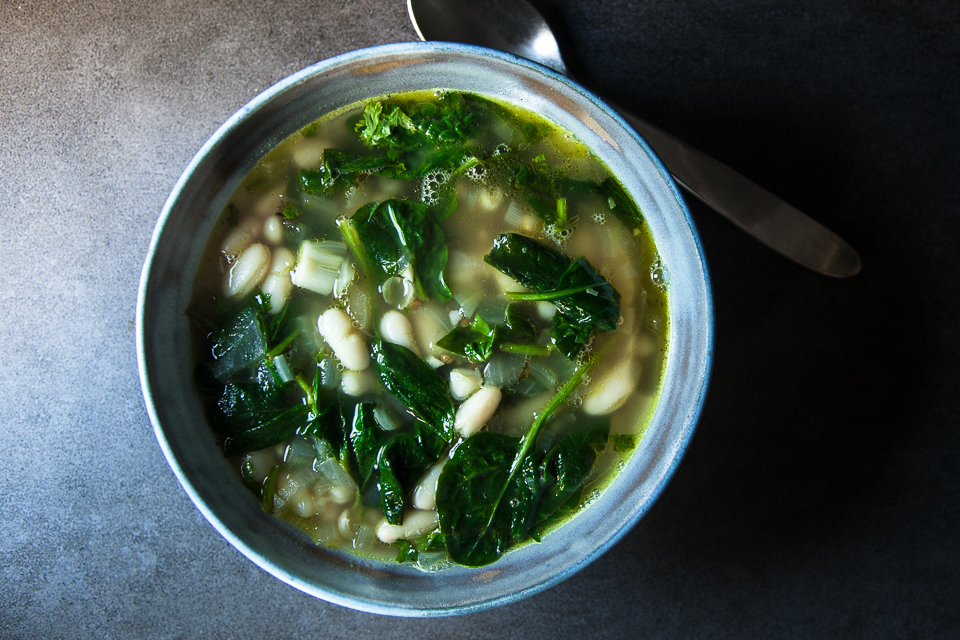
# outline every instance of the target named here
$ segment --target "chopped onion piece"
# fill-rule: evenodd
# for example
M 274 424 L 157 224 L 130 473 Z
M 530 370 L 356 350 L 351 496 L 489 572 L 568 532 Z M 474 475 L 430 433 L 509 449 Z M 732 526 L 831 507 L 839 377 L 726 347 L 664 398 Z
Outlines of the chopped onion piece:
M 291 278 L 294 285 L 322 295 L 330 295 L 333 291 L 344 262 L 345 247 L 342 243 L 305 241 L 301 246 L 297 265 L 291 274 Z

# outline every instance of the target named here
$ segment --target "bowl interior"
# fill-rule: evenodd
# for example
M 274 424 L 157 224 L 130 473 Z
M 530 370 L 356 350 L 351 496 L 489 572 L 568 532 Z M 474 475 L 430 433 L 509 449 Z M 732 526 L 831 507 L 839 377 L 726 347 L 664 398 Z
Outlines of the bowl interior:
M 190 498 L 219 532 L 244 555 L 276 577 L 305 592 L 334 603 L 375 613 L 411 616 L 447 615 L 484 609 L 527 596 L 564 579 L 615 543 L 652 504 L 675 468 L 693 432 L 706 389 L 712 351 L 712 316 L 709 282 L 700 245 L 690 215 L 668 174 L 647 145 L 606 105 L 562 76 L 516 57 L 475 47 L 436 42 L 381 46 L 345 54 L 307 68 L 261 94 L 226 122 L 197 154 L 176 185 L 162 211 L 142 275 L 138 304 L 137 335 L 140 375 L 147 409 L 163 452 Z M 535 111 L 578 136 L 619 178 L 645 214 L 669 278 L 670 345 L 661 397 L 650 426 L 627 466 L 600 497 L 560 529 L 482 569 L 454 568 L 428 574 L 410 566 L 368 562 L 341 551 L 316 547 L 306 535 L 265 513 L 225 460 L 205 420 L 201 400 L 193 385 L 190 328 L 184 313 L 190 301 L 192 282 L 210 232 L 235 188 L 260 157 L 292 133 L 325 114 L 362 100 L 395 92 L 436 88 L 462 90 L 488 96 Z

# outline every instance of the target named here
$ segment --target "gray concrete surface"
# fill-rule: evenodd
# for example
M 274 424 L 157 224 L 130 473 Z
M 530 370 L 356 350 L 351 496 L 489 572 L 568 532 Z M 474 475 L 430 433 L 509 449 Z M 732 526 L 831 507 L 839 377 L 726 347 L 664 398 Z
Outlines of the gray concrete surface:
M 537 3 L 557 27 L 575 73 L 596 88 L 777 192 L 849 239 L 864 257 L 864 273 L 849 282 L 820 278 L 772 254 L 696 203 L 692 203 L 714 278 L 717 317 L 716 374 L 698 434 L 674 480 L 650 514 L 611 551 L 563 584 L 518 604 L 480 614 L 444 620 L 397 620 L 350 611 L 305 596 L 257 569 L 216 534 L 190 502 L 165 463 L 145 415 L 137 375 L 133 325 L 138 277 L 158 211 L 184 166 L 217 126 L 259 91 L 314 61 L 358 47 L 416 38 L 401 0 L 164 1 L 160 2 L 4 0 L 0 4 L 0 550 L 0 638 L 663 638 L 960 637 L 960 436 L 958 298 L 960 135 L 960 6 L 946 0 L 882 4 L 819 0 L 541 0 Z

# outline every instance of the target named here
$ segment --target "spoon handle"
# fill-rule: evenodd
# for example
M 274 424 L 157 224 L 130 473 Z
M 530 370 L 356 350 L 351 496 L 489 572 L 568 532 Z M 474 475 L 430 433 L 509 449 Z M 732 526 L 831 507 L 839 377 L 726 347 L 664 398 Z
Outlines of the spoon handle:
M 652 147 L 677 182 L 693 195 L 761 242 L 790 259 L 817 272 L 834 277 L 847 277 L 855 275 L 861 270 L 861 258 L 850 245 L 830 230 L 732 169 L 643 120 L 619 108 L 620 113 Z

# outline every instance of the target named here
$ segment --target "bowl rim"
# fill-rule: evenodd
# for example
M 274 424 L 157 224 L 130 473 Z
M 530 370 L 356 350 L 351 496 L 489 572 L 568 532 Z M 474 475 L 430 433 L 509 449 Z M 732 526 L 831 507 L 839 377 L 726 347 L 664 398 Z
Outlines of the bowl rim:
M 703 409 L 713 364 L 714 334 L 714 312 L 711 280 L 700 238 L 687 205 L 676 184 L 653 149 L 614 109 L 594 94 L 569 78 L 547 67 L 515 55 L 478 46 L 443 42 L 409 42 L 379 45 L 346 52 L 315 63 L 281 80 L 260 93 L 230 116 L 201 146 L 178 179 L 164 204 L 153 233 L 139 282 L 136 315 L 136 342 L 139 376 L 146 410 L 158 442 L 168 463 L 187 495 L 209 523 L 238 551 L 270 574 L 304 592 L 335 604 L 372 613 L 396 616 L 423 617 L 466 614 L 514 602 L 549 588 L 568 578 L 611 548 L 647 513 L 675 472 L 688 447 Z M 155 400 L 148 367 L 147 329 L 145 318 L 151 270 L 156 260 L 161 238 L 176 210 L 177 201 L 210 151 L 251 115 L 286 91 L 332 69 L 374 57 L 426 53 L 439 53 L 497 59 L 535 72 L 565 86 L 613 119 L 646 153 L 661 175 L 676 201 L 696 249 L 696 256 L 703 279 L 704 347 L 695 404 L 686 415 L 686 427 L 680 440 L 675 445 L 668 467 L 629 521 L 578 561 L 554 573 L 542 582 L 495 598 L 438 609 L 401 608 L 348 595 L 311 583 L 306 583 L 294 574 L 270 562 L 228 527 L 206 503 L 181 464 L 163 427 Z

